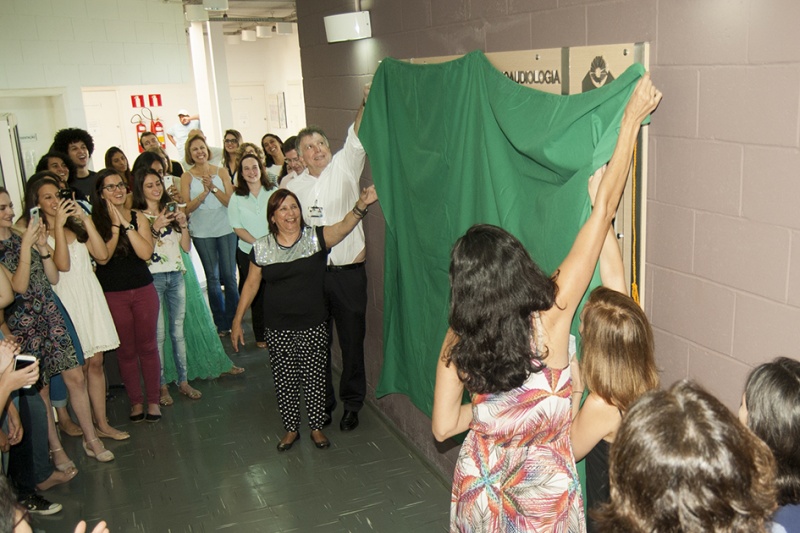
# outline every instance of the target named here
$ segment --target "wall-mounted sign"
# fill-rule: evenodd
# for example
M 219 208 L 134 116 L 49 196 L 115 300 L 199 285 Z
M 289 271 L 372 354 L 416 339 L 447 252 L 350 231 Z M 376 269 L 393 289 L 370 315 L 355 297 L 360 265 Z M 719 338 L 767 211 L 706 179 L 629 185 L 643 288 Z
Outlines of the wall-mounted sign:
M 144 101 L 145 103 L 144 95 L 139 94 L 141 95 L 132 95 L 130 96 L 131 100 L 131 104 L 132 108 L 137 108 L 144 107 L 145 105 Z

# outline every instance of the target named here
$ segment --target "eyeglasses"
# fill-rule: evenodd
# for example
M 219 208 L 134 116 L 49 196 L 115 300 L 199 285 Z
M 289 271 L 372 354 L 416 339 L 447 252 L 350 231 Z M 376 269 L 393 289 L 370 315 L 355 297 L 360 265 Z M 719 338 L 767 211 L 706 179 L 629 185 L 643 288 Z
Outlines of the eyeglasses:
M 239 144 L 238 140 L 234 138 L 228 138 L 224 140 L 225 145 L 226 144 Z
M 124 182 L 120 182 L 116 184 L 113 184 L 102 187 L 102 189 L 108 192 L 112 192 L 116 190 L 123 190 L 127 189 L 127 187 Z

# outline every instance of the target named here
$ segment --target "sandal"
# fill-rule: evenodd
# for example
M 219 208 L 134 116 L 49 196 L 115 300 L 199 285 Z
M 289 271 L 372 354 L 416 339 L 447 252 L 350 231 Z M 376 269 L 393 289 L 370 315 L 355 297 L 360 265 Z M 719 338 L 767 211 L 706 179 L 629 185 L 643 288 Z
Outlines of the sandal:
M 99 438 L 106 438 L 115 440 L 119 441 L 126 440 L 130 438 L 130 434 L 128 432 L 120 431 L 116 430 L 116 433 L 107 433 L 103 431 L 98 428 L 95 428 L 96 433 Z
M 161 388 L 159 401 L 159 405 L 164 406 L 170 406 L 174 404 L 174 401 L 169 392 L 168 388 L 165 386 Z
M 73 468 L 70 472 L 55 471 L 43 482 L 36 484 L 36 489 L 40 491 L 44 491 L 60 484 L 66 483 L 73 479 L 78 473 L 77 469 Z
M 241 374 L 245 372 L 245 369 L 241 367 L 235 365 L 231 367 L 231 369 L 221 374 L 222 375 L 237 375 Z
M 78 437 L 83 435 L 82 429 L 76 424 L 70 420 L 69 422 L 59 422 L 58 427 L 61 432 L 71 437 Z
M 193 388 L 186 383 L 179 387 L 179 392 L 193 400 L 199 400 L 202 396 L 201 392 Z
M 105 463 L 113 461 L 115 458 L 113 453 L 109 450 L 105 449 L 101 452 L 97 453 L 92 450 L 89 446 L 89 443 L 96 442 L 101 442 L 96 438 L 88 442 L 83 441 L 82 445 L 85 452 L 88 457 L 93 458 L 100 462 Z
M 71 460 L 67 461 L 68 462 L 58 464 L 54 464 L 55 468 L 59 471 L 66 474 L 74 476 L 78 473 L 75 463 Z M 50 455 L 52 459 L 57 452 L 62 452 L 64 451 L 63 447 L 51 451 Z

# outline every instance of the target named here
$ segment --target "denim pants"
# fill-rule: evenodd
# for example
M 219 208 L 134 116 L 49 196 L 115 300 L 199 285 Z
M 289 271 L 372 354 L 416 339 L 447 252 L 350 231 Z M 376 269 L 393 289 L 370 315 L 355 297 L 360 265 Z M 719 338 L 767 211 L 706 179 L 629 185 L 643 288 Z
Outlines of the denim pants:
M 187 365 L 186 344 L 184 334 L 184 322 L 186 310 L 186 298 L 184 278 L 182 272 L 178 271 L 153 273 L 155 288 L 158 294 L 159 302 L 159 309 L 157 329 L 157 340 L 161 366 L 161 386 L 165 385 L 164 360 L 164 346 L 166 335 L 164 320 L 166 308 L 169 324 L 169 330 L 174 360 L 178 376 L 178 383 L 187 382 Z
M 220 237 L 208 238 L 193 237 L 193 242 L 200 258 L 206 277 L 209 302 L 215 324 L 219 332 L 226 332 L 230 330 L 239 300 L 236 278 L 236 263 L 235 254 L 237 247 L 237 238 L 234 232 Z M 225 297 L 222 293 L 221 282 L 225 287 Z

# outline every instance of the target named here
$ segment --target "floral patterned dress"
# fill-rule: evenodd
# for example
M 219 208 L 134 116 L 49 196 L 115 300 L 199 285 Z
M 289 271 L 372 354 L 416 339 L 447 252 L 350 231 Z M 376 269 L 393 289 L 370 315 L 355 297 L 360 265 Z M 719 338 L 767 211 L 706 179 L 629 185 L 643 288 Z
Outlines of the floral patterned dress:
M 43 264 L 38 252 L 34 247 L 31 252 L 30 282 L 26 293 L 16 295 L 15 301 L 5 311 L 7 324 L 20 346 L 20 353 L 31 354 L 39 358 L 43 377 L 43 383 L 47 384 L 52 376 L 79 365 L 74 346 L 69 334 L 65 319 L 56 303 L 52 287 L 44 271 Z M 0 262 L 12 273 L 16 272 L 20 256 L 21 238 L 13 233 L 10 238 L 0 242 Z
M 493 394 L 474 394 L 472 400 L 473 422 L 460 452 L 455 471 L 451 502 L 451 531 L 466 532 L 542 532 L 573 533 L 586 531 L 580 487 L 569 437 L 571 417 L 571 383 L 569 367 L 562 370 L 544 367 L 539 371 L 531 374 L 523 385 L 508 392 Z

